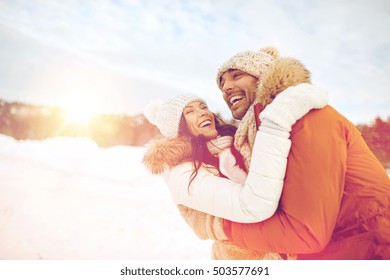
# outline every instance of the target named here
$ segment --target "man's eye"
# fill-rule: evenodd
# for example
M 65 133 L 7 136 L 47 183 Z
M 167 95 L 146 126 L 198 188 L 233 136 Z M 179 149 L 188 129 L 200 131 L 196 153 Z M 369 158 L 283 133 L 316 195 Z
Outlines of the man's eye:
M 225 83 L 225 79 L 221 79 L 220 82 L 221 87 L 222 89 Z
M 232 76 L 235 78 L 237 78 L 241 76 L 243 74 L 241 73 L 236 73 Z

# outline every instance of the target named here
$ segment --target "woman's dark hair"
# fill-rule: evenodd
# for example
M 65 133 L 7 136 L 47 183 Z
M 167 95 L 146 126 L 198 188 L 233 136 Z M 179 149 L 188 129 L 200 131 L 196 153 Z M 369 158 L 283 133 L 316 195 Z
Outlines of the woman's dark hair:
M 179 136 L 186 136 L 191 139 L 192 149 L 192 155 L 194 170 L 189 180 L 188 188 L 197 175 L 199 169 L 203 163 L 211 165 L 217 167 L 219 171 L 219 159 L 211 154 L 207 146 L 208 139 L 206 139 L 202 134 L 196 137 L 191 134 L 185 120 L 184 116 L 182 116 L 180 121 L 179 128 Z M 230 136 L 234 137 L 237 127 L 233 125 L 225 123 L 221 118 L 214 114 L 213 113 L 215 122 L 218 135 L 223 136 Z M 236 158 L 237 164 L 245 171 L 245 167 L 243 159 L 240 153 L 232 145 L 231 149 L 233 154 Z M 220 171 L 220 176 L 225 177 L 221 172 Z

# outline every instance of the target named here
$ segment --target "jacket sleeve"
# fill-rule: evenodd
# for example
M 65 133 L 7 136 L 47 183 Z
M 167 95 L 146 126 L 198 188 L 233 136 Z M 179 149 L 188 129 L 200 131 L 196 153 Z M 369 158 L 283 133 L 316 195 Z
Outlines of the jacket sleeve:
M 344 189 L 344 183 L 346 171 L 347 147 L 347 138 L 345 130 L 340 120 L 336 119 L 329 106 L 323 109 L 311 112 L 295 125 L 291 134 L 292 146 L 290 153 L 283 193 L 278 211 L 269 219 L 260 223 L 246 224 L 225 221 L 225 231 L 235 244 L 255 250 L 295 254 L 302 254 L 319 252 L 328 244 L 334 229 L 339 213 L 340 205 Z
M 200 168 L 194 180 L 189 184 L 190 178 L 194 169 L 193 164 L 189 162 L 181 164 L 168 170 L 164 171 L 163 176 L 169 188 L 174 202 L 202 212 L 234 221 L 248 223 L 261 221 L 266 219 L 273 215 L 277 208 L 282 190 L 287 162 L 287 156 L 289 152 L 291 144 L 291 140 L 264 132 L 260 130 L 257 134 L 252 154 L 254 157 L 251 162 L 251 166 L 245 184 L 240 184 L 230 180 L 219 177 L 217 173 L 213 175 L 211 170 L 204 166 Z

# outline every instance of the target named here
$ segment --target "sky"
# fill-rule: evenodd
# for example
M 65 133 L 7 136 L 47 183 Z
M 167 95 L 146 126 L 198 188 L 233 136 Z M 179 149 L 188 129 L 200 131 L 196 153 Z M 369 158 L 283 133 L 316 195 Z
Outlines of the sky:
M 269 46 L 276 46 L 283 56 L 292 56 L 304 63 L 312 74 L 312 82 L 328 92 L 330 104 L 354 123 L 369 123 L 378 116 L 385 119 L 390 116 L 390 31 L 390 2 L 385 0 L 316 0 L 279 1 L 251 0 L 244 1 L 200 0 L 196 1 L 166 0 L 157 1 L 145 0 L 48 1 L 40 0 L 0 0 L 0 98 L 10 102 L 18 101 L 41 105 L 50 105 L 72 107 L 75 103 L 96 112 L 134 115 L 142 112 L 150 100 L 157 98 L 165 99 L 181 93 L 195 93 L 205 98 L 212 110 L 221 113 L 224 118 L 230 119 L 231 115 L 215 82 L 216 70 L 230 57 L 238 52 Z

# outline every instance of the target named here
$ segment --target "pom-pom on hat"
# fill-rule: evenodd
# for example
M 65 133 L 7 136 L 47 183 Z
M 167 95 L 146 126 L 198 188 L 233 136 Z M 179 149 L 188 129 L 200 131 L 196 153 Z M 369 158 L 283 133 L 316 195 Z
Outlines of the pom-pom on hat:
M 196 101 L 200 101 L 206 103 L 203 99 L 195 95 L 191 94 L 184 94 L 169 99 L 164 101 L 157 99 L 150 101 L 146 108 L 144 113 L 147 119 L 153 124 L 157 126 L 160 131 L 162 135 L 170 139 L 178 137 L 179 128 L 181 117 L 185 107 L 189 104 Z
M 221 81 L 221 77 L 227 70 L 232 69 L 236 69 L 241 70 L 258 78 L 260 78 L 262 74 L 269 65 L 276 59 L 280 57 L 280 53 L 276 48 L 272 47 L 266 47 L 256 51 L 246 51 L 238 53 L 229 59 L 219 68 L 216 79 L 218 87 L 222 90 Z

